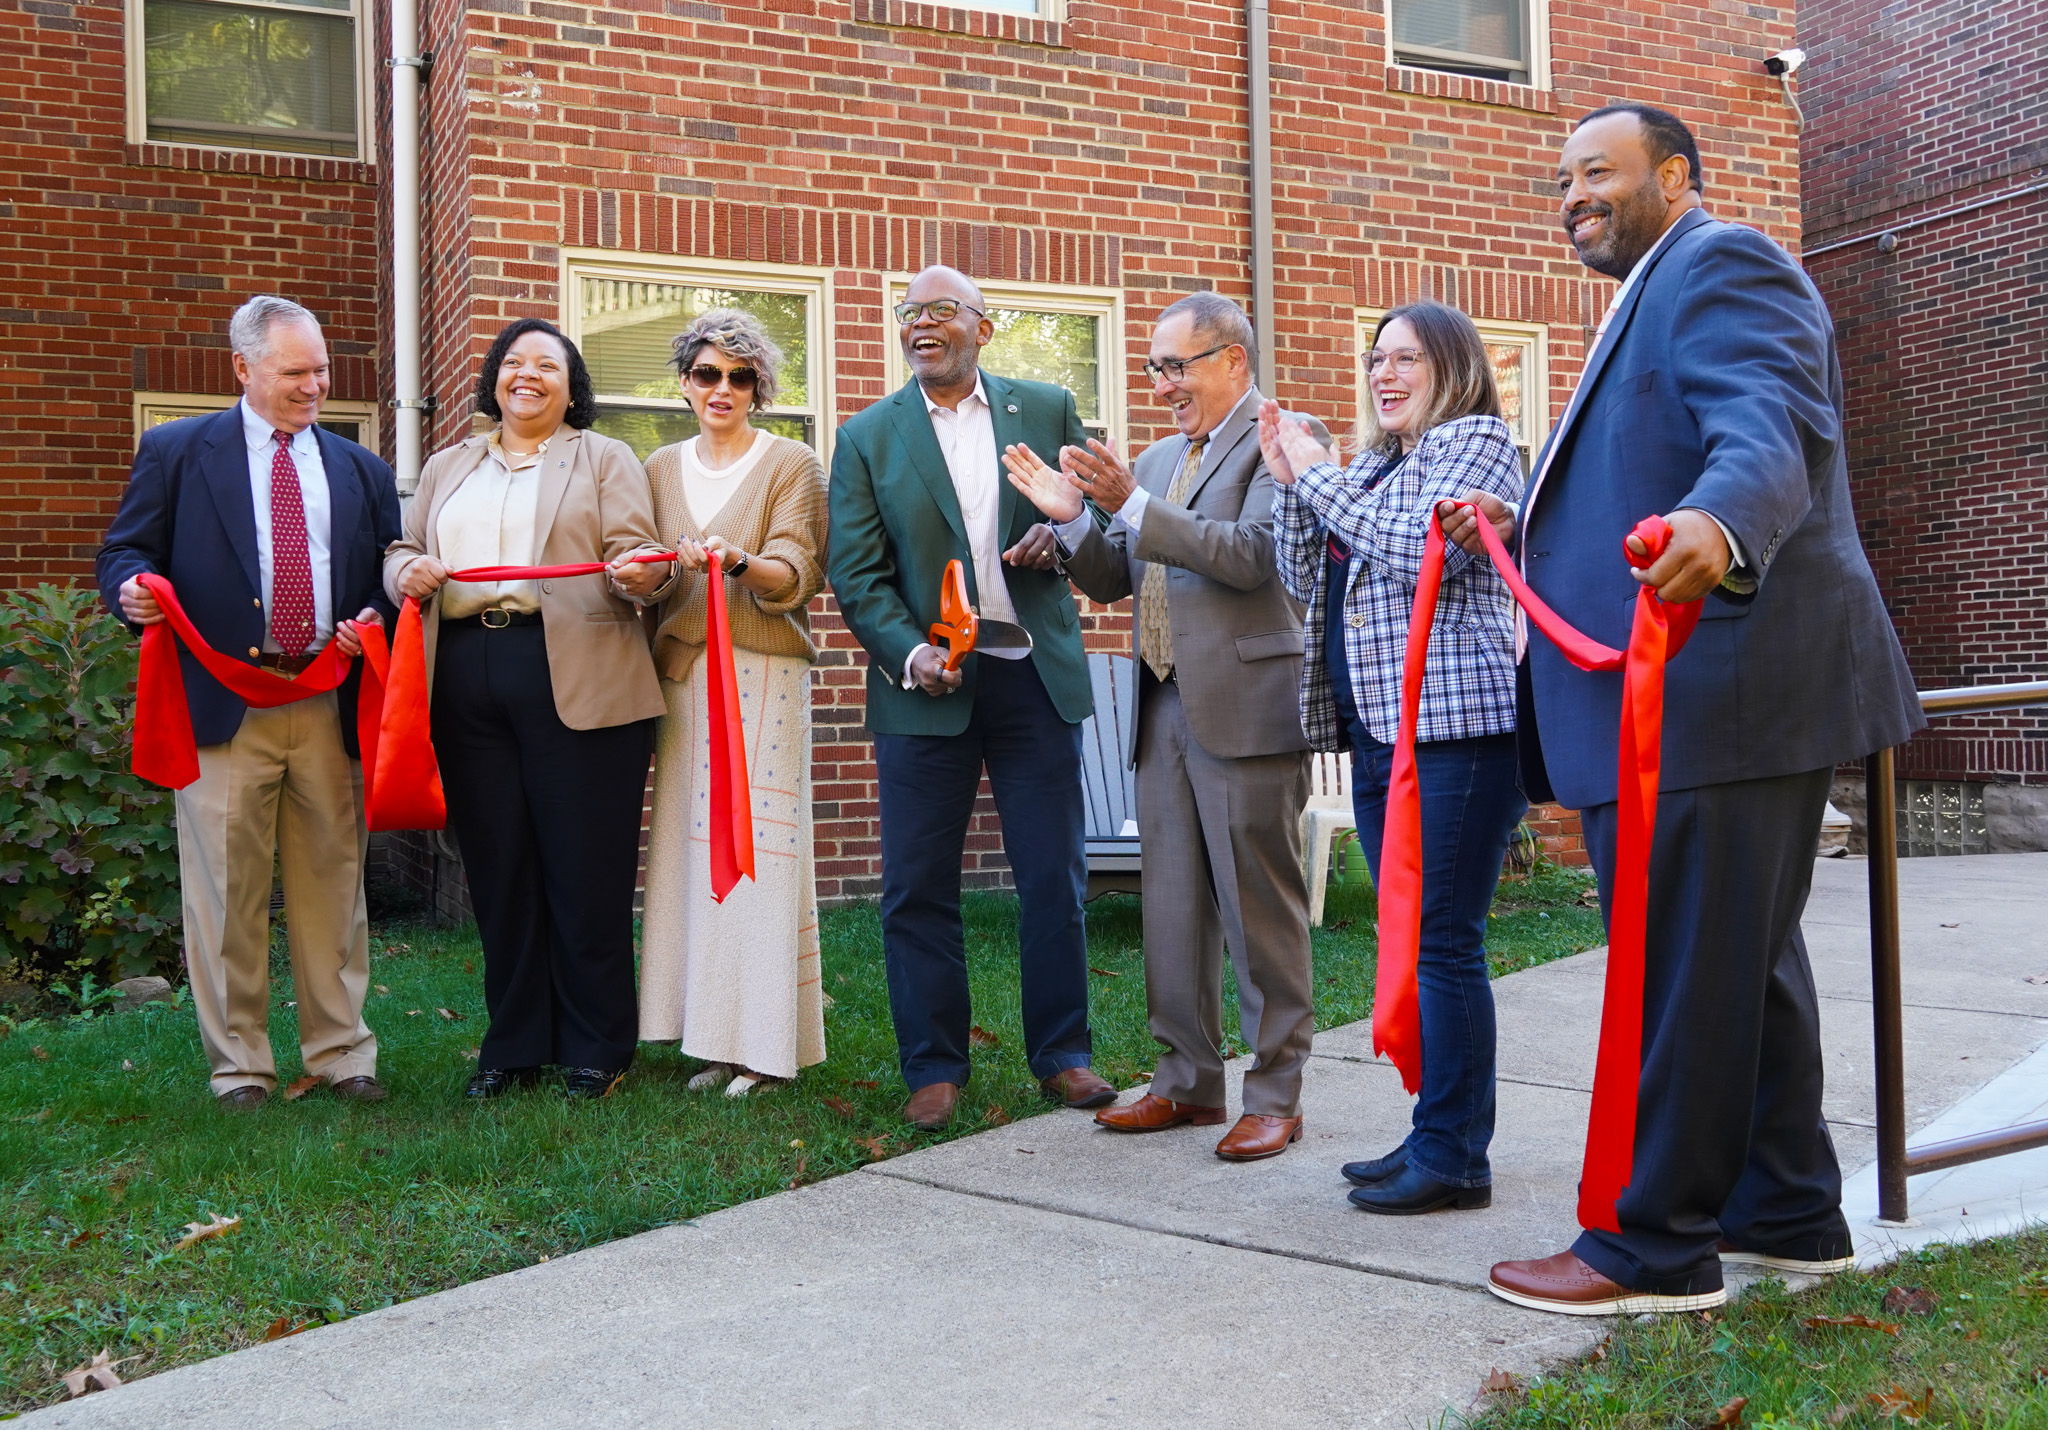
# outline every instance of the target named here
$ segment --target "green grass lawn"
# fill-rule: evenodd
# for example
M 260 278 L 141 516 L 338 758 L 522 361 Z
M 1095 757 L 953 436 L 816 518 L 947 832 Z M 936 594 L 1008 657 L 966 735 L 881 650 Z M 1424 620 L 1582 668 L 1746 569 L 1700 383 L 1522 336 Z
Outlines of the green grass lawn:
M 1867 1429 L 1915 1424 L 1973 1430 L 2027 1430 L 2048 1425 L 2048 1231 L 2014 1238 L 1916 1253 L 1875 1274 L 1841 1276 L 1797 1296 L 1768 1280 L 1723 1312 L 1625 1323 L 1590 1357 L 1533 1385 L 1490 1396 L 1491 1406 L 1468 1423 L 1474 1430 L 1638 1430 L 1725 1425 Z
M 976 1024 L 988 1033 L 953 1130 L 914 1136 L 903 1122 L 874 905 L 829 911 L 823 925 L 829 1061 L 777 1092 L 740 1101 L 684 1089 L 695 1064 L 670 1048 L 646 1047 L 617 1095 L 601 1103 L 571 1103 L 540 1090 L 472 1106 L 459 1097 L 484 1023 L 474 931 L 386 925 L 373 936 L 373 991 L 367 1011 L 392 1097 L 378 1106 L 341 1105 L 321 1091 L 240 1115 L 213 1106 L 190 1009 L 162 1004 L 127 1013 L 0 1023 L 0 1413 L 63 1399 L 59 1375 L 107 1349 L 129 1379 L 262 1340 L 273 1326 L 336 1320 L 847 1171 L 866 1162 L 1047 1110 L 1025 1065 L 1017 1016 L 1014 900 L 982 894 L 966 904 Z M 1111 896 L 1088 911 L 1097 1069 L 1121 1088 L 1142 1080 L 1149 1068 L 1137 901 Z M 1554 870 L 1503 887 L 1490 940 L 1501 973 L 1597 945 L 1602 935 L 1579 878 Z M 1327 927 L 1315 935 L 1319 1026 L 1347 1023 L 1370 1013 L 1373 968 L 1370 895 L 1333 887 Z M 299 1075 L 288 975 L 277 968 L 273 1033 L 283 1082 Z M 186 1224 L 238 1216 L 234 1231 L 176 1251 Z

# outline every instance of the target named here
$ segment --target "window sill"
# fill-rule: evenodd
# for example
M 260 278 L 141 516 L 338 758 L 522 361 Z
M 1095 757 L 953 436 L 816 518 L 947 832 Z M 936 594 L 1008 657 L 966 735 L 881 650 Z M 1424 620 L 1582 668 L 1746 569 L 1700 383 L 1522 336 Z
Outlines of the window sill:
M 1530 86 L 1390 63 L 1386 69 L 1386 85 L 1389 90 L 1429 97 L 1468 102 L 1549 114 L 1558 112 L 1555 92 Z
M 124 144 L 125 162 L 136 166 L 230 173 L 366 185 L 376 183 L 375 164 L 358 160 L 251 150 L 216 149 L 189 145 L 147 142 Z
M 1018 42 L 1054 48 L 1067 48 L 1066 25 L 1060 21 L 1008 11 L 973 8 L 914 0 L 852 0 L 852 12 L 855 22 L 964 34 L 983 38 Z

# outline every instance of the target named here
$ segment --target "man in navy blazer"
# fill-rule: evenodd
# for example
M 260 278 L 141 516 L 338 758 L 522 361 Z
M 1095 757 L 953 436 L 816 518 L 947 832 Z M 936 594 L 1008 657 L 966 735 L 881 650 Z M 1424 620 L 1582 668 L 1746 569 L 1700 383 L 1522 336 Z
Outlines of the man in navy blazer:
M 107 604 L 137 629 L 165 618 L 138 575 L 161 574 L 213 649 L 289 675 L 302 671 L 331 639 L 353 655 L 361 649 L 353 624 L 378 622 L 393 611 L 381 589 L 381 553 L 401 530 L 391 468 L 370 452 L 314 425 L 329 388 L 327 353 L 317 320 L 297 303 L 266 295 L 249 300 L 229 322 L 232 360 L 244 397 L 228 411 L 179 420 L 143 434 L 120 507 L 97 559 L 97 578 Z M 368 979 L 368 927 L 362 873 L 367 840 L 355 729 L 356 673 L 338 691 L 269 710 L 253 710 L 184 654 L 180 662 L 200 760 L 200 778 L 176 795 L 186 964 L 214 1093 L 226 1108 L 260 1107 L 278 1080 L 268 1038 L 268 914 L 273 858 L 281 860 L 304 1066 L 346 1100 L 380 1100 L 375 1039 L 361 1018 Z
M 1491 496 L 1477 499 L 1502 535 L 1514 534 L 1531 587 L 1583 633 L 1622 647 L 1639 585 L 1674 603 L 1706 597 L 1697 631 L 1668 669 L 1662 779 L 1652 857 L 1638 1121 L 1631 1180 L 1617 1207 L 1620 1232 L 1589 1230 L 1560 1255 L 1494 1266 L 1489 1287 L 1514 1303 L 1575 1314 L 1698 1310 L 1723 1302 L 1722 1260 L 1815 1274 L 1853 1265 L 1836 1158 L 1821 1113 L 1822 1068 L 1813 980 L 1799 929 L 1833 766 L 1903 740 L 1924 723 L 1907 666 L 1861 547 L 1850 508 L 1842 430 L 1842 388 L 1830 318 L 1818 293 L 1792 256 L 1757 231 L 1713 220 L 1702 209 L 1698 148 L 1680 120 L 1651 107 L 1624 103 L 1586 115 L 1567 139 L 1558 176 L 1564 229 L 1588 267 L 1624 281 L 1517 515 Z M 1524 776 L 1530 795 L 1578 807 L 1606 905 L 1612 898 L 1621 675 L 1579 671 L 1542 637 L 1532 637 L 1520 672 Z M 1633 525 L 1662 514 L 1674 533 L 1665 554 L 1637 573 L 1621 550 Z M 1468 512 L 1448 527 L 1470 550 L 1478 537 Z

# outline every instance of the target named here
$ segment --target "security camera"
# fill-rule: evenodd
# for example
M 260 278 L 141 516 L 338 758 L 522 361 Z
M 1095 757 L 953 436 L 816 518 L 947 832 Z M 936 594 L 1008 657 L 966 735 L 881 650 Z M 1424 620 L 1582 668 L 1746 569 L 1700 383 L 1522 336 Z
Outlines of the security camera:
M 1768 56 L 1763 62 L 1764 67 L 1769 74 L 1776 76 L 1785 76 L 1796 72 L 1802 65 L 1806 57 L 1804 50 L 1799 48 L 1788 48 Z

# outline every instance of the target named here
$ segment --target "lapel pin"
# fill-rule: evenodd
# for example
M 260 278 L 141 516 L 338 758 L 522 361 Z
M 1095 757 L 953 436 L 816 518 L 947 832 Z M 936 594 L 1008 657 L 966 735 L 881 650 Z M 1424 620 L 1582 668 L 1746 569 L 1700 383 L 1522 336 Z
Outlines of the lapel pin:
M 1018 414 L 1019 408 L 1015 403 L 1006 404 L 1006 411 L 1011 414 Z

